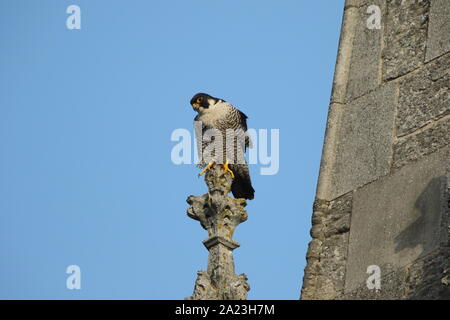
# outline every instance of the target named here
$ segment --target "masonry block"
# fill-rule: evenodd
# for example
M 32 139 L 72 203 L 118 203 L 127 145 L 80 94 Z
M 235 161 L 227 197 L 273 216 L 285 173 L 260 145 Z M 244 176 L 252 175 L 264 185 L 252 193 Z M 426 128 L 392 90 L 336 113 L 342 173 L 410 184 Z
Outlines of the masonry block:
M 347 257 L 347 250 L 350 225 L 350 215 L 352 208 L 352 193 L 349 193 L 332 201 L 316 200 L 314 206 L 314 210 L 311 233 L 313 238 L 308 247 L 307 258 L 308 263 L 305 269 L 303 290 L 302 291 L 302 299 L 334 299 L 344 290 L 345 270 L 345 265 Z
M 405 74 L 419 67 L 425 61 L 425 55 L 427 39 L 427 30 L 430 4 L 430 0 L 387 0 L 387 15 L 385 19 L 386 35 L 384 48 L 382 56 L 383 62 L 383 79 L 388 80 L 396 78 Z
M 433 252 L 426 256 L 400 269 L 382 276 L 381 281 L 381 288 L 378 290 L 372 289 L 368 289 L 366 285 L 361 285 L 356 289 L 341 296 L 337 299 L 348 300 L 401 300 L 408 299 L 413 300 L 417 299 L 424 300 L 431 300 L 450 299 L 450 287 L 446 280 L 450 272 L 450 248 L 443 248 Z
M 417 259 L 421 258 L 447 245 L 448 238 L 447 223 L 447 184 L 446 168 L 449 158 L 449 148 L 445 148 L 417 162 L 404 167 L 400 170 L 389 176 L 384 177 L 354 192 L 351 220 L 348 257 L 346 271 L 345 292 L 350 292 L 365 284 L 368 277 L 367 267 L 371 265 L 379 266 L 383 275 L 399 270 Z
M 425 125 L 450 113 L 450 53 L 426 65 L 419 70 L 404 77 L 400 82 L 400 90 L 398 110 L 396 122 L 397 128 L 397 135 L 400 136 L 410 133 Z M 446 37 L 450 37 L 450 32 Z
M 431 5 L 428 32 L 428 36 L 426 58 L 427 61 L 434 59 L 450 51 L 450 4 L 448 0 L 432 0 Z
M 382 29 L 370 29 L 367 24 L 368 19 L 372 15 L 366 12 L 370 4 L 365 4 L 358 8 L 358 12 L 359 16 L 357 20 L 357 24 L 353 46 L 350 69 L 347 92 L 346 101 L 349 101 L 361 96 L 375 89 L 379 84 L 379 74 L 381 53 Z M 378 6 L 383 14 L 385 8 L 385 0 L 372 0 L 367 3 Z
M 437 123 L 428 129 L 414 135 L 405 138 L 394 145 L 393 169 L 397 170 L 406 164 L 413 162 L 446 146 L 450 143 L 450 117 L 449 119 L 443 120 Z
M 336 157 L 330 193 L 330 198 L 333 199 L 389 173 L 392 155 L 393 131 L 394 125 L 396 97 L 396 83 L 389 83 L 388 85 L 380 87 L 376 90 L 355 100 L 350 102 L 345 105 L 338 135 Z

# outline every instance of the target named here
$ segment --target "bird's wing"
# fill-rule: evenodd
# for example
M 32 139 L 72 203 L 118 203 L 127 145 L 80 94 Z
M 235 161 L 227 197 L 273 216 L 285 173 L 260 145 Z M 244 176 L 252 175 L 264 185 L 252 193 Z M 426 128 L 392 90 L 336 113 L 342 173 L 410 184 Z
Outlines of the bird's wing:
M 245 139 L 245 152 L 247 148 L 253 148 L 253 144 L 251 139 L 247 132 L 248 128 L 247 126 L 247 122 L 248 116 L 247 118 L 246 114 L 239 110 L 238 109 L 239 114 L 239 118 L 240 126 L 246 134 Z
M 203 134 L 206 129 L 205 125 L 200 121 L 199 116 L 198 114 L 194 119 L 194 127 L 196 144 L 197 148 L 197 152 L 198 158 L 200 163 L 197 165 L 201 167 L 203 164 L 202 153 L 203 155 L 203 150 L 205 147 L 205 143 L 202 138 Z M 199 125 L 201 122 L 201 126 Z

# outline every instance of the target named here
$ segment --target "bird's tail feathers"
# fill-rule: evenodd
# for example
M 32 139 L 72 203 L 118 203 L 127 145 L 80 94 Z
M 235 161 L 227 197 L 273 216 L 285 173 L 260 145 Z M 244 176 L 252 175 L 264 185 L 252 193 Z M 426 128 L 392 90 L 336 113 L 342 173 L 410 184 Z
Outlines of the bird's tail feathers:
M 235 198 L 243 198 L 251 200 L 254 198 L 254 194 L 255 190 L 253 189 L 249 173 L 248 166 L 246 165 L 230 165 L 230 169 L 234 172 L 234 179 L 231 188 L 232 193 Z

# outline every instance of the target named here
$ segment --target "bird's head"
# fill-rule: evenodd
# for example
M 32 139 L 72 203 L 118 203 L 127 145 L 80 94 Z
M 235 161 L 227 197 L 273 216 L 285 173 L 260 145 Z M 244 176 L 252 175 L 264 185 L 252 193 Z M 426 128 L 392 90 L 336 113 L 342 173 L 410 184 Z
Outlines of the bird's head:
M 211 106 L 216 104 L 219 100 L 219 99 L 213 97 L 205 93 L 198 93 L 194 95 L 190 101 L 190 103 L 194 109 L 194 110 L 198 112 L 202 112 L 209 108 Z

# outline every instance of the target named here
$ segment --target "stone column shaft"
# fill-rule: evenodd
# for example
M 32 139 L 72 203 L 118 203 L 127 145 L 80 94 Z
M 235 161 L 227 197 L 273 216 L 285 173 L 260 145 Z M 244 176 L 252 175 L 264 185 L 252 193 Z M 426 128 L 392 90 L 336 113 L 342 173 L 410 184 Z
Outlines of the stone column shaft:
M 190 205 L 187 211 L 187 215 L 194 220 L 198 220 L 203 228 L 208 231 L 208 238 L 202 242 L 209 251 L 207 271 L 199 271 L 195 286 L 193 295 L 186 299 L 199 300 L 243 300 L 247 298 L 247 293 L 250 288 L 246 281 L 246 274 L 236 275 L 232 251 L 240 245 L 232 239 L 234 229 L 241 223 L 247 220 L 247 213 L 244 208 L 246 204 L 245 199 L 234 199 L 228 196 L 231 187 L 232 179 L 230 174 L 224 172 L 221 166 L 217 165 L 206 172 L 205 179 L 209 192 L 202 196 L 191 196 L 186 200 Z

